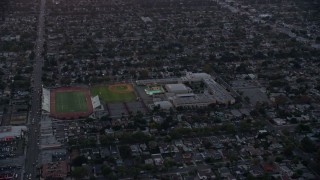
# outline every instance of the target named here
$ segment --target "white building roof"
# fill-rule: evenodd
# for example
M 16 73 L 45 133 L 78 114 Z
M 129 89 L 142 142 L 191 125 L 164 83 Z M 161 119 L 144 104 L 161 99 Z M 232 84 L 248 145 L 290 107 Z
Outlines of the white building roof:
M 189 88 L 183 84 L 166 84 L 165 86 L 168 91 L 171 92 L 180 92 L 184 91 L 188 92 L 189 90 Z
M 136 81 L 137 85 L 141 85 L 154 84 L 160 84 L 175 83 L 181 81 L 181 78 L 167 78 L 165 79 L 154 79 L 138 80 Z
M 141 18 L 143 22 L 144 20 L 144 23 L 151 22 L 152 22 L 151 18 L 149 17 L 144 17 L 142 16 Z
M 275 118 L 272 120 L 276 123 L 275 124 L 280 126 L 281 125 L 287 124 L 285 123 L 287 122 L 283 119 L 279 118 Z
M 172 102 L 166 101 L 157 101 L 159 102 L 154 102 L 154 105 L 157 106 L 159 105 L 161 109 L 169 109 L 173 107 L 174 106 L 170 103 Z
M 187 97 L 182 97 L 174 96 L 172 99 L 173 103 L 177 106 L 191 105 L 208 104 L 215 103 L 215 99 L 212 97 L 205 94 L 196 94 L 195 96 Z
M 209 74 L 205 73 L 197 73 L 187 72 L 185 77 L 187 80 L 196 81 L 200 81 L 204 79 L 205 78 L 211 78 L 211 76 Z
M 217 102 L 224 103 L 230 102 L 232 105 L 235 101 L 235 99 L 231 96 L 229 92 L 228 92 L 219 84 L 211 78 L 206 78 L 202 80 L 207 86 L 210 91 L 213 95 Z
M 176 94 L 177 97 L 192 97 L 196 95 L 193 93 L 185 93 L 183 94 Z
M 25 126 L 1 126 L 0 129 L 0 139 L 12 136 L 14 137 L 22 135 L 22 131 L 26 131 L 27 129 L 27 127 Z

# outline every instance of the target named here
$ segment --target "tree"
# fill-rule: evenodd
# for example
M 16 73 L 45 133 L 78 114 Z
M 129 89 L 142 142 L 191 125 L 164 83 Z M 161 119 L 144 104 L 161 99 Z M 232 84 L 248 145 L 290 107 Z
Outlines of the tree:
M 224 131 L 228 133 L 234 133 L 235 131 L 235 125 L 230 123 L 226 124 L 223 124 L 220 128 L 221 131 Z
M 152 129 L 158 129 L 160 126 L 160 124 L 156 122 L 152 121 L 149 123 L 149 127 Z
M 125 167 L 123 166 L 118 166 L 117 169 L 118 174 L 117 172 L 117 174 L 121 176 L 124 176 L 125 175 L 127 171 Z
M 241 63 L 236 69 L 237 72 L 242 73 L 248 73 L 247 67 L 249 66 L 245 65 L 247 64 Z
M 110 117 L 106 115 L 107 116 L 103 116 L 99 119 L 102 121 L 107 121 L 111 119 Z
M 249 172 L 248 172 L 244 174 L 247 180 L 254 180 L 258 178 L 256 178 Z
M 159 112 L 160 108 L 160 105 L 155 106 L 153 108 L 153 112 Z
M 106 177 L 112 173 L 112 169 L 109 167 L 105 165 L 104 164 L 101 168 L 102 174 Z
M 30 61 L 31 60 L 34 60 L 35 56 L 35 55 L 34 51 L 32 51 L 29 56 Z
M 299 96 L 295 96 L 293 100 L 294 100 L 295 103 L 302 104 L 310 104 L 312 100 L 312 98 L 306 95 L 297 95 Z
M 211 164 L 214 163 L 214 159 L 211 157 L 207 157 L 206 156 L 205 161 L 207 164 Z
M 316 159 L 319 163 L 320 161 L 320 149 L 318 149 L 316 156 Z
M 305 152 L 312 153 L 316 151 L 317 149 L 316 145 L 313 143 L 309 137 L 305 137 L 301 140 L 301 144 L 300 144 L 302 148 Z
M 100 39 L 103 38 L 103 35 L 102 31 L 98 31 L 95 36 L 97 36 L 95 37 Z
M 300 168 L 299 170 L 296 170 L 292 176 L 292 178 L 297 179 L 302 176 L 303 172 Z
M 134 119 L 134 124 L 136 127 L 140 127 L 141 128 L 146 126 L 147 122 L 146 120 L 141 117 L 137 116 L 135 116 Z
M 250 98 L 247 96 L 245 96 L 244 99 L 247 103 L 250 103 Z
M 275 81 L 271 81 L 270 84 L 271 87 L 284 87 L 288 85 L 288 82 L 284 80 L 273 80 Z
M 275 103 L 277 106 L 282 105 L 284 105 L 287 101 L 288 100 L 287 97 L 280 95 L 281 96 L 276 96 L 275 99 Z
M 293 155 L 293 148 L 295 148 L 291 145 L 286 145 L 288 146 L 285 146 L 282 152 L 285 156 L 289 157 Z
M 176 162 L 170 158 L 166 158 L 168 159 L 165 159 L 164 164 L 166 168 L 170 168 L 176 165 Z
M 205 148 L 208 149 L 212 148 L 212 143 L 210 141 L 206 141 L 203 143 Z
M 291 118 L 290 121 L 291 124 L 297 124 L 298 122 L 299 121 L 295 118 Z
M 30 85 L 30 81 L 28 80 L 16 80 L 18 81 L 14 81 L 13 86 L 14 84 L 14 88 L 19 89 L 29 89 Z
M 203 67 L 204 72 L 208 73 L 212 73 L 213 72 L 212 65 L 210 64 L 205 64 Z
M 88 162 L 87 158 L 83 156 L 79 156 L 77 157 L 72 161 L 72 165 L 75 166 L 79 167 L 83 165 L 81 164 L 84 164 Z
M 278 156 L 275 158 L 275 160 L 277 163 L 281 163 L 283 160 L 283 158 Z
M 310 126 L 300 123 L 295 129 L 296 132 L 301 133 L 307 133 L 311 132 L 311 130 Z
M 319 44 L 320 42 L 320 37 L 319 35 L 316 39 L 316 43 Z
M 151 171 L 156 170 L 156 167 L 154 165 L 150 164 L 143 164 L 145 165 L 140 165 L 140 166 L 142 170 Z
M 140 77 L 143 79 L 145 79 L 149 77 L 149 71 L 147 70 L 142 70 L 138 73 L 140 73 Z
M 139 143 L 146 142 L 152 139 L 152 136 L 147 135 L 142 132 L 138 132 L 136 133 L 125 133 L 119 137 L 119 140 L 123 143 Z
M 100 141 L 102 145 L 110 145 L 114 143 L 115 142 L 115 138 L 111 136 L 106 135 L 102 135 L 101 137 L 100 135 Z
M 71 82 L 71 78 L 67 77 L 62 77 L 60 81 L 61 84 L 65 85 L 69 85 Z
M 72 172 L 72 174 L 71 172 L 72 176 L 76 178 L 77 179 L 82 179 L 88 174 L 87 169 L 81 166 L 82 167 L 75 167 Z
M 241 121 L 238 127 L 240 128 L 238 129 L 242 132 L 249 132 L 251 129 L 251 123 L 245 122 L 246 121 Z
M 131 148 L 127 145 L 123 145 L 125 146 L 120 146 L 119 149 L 120 154 L 123 159 L 127 159 L 132 157 L 131 152 Z

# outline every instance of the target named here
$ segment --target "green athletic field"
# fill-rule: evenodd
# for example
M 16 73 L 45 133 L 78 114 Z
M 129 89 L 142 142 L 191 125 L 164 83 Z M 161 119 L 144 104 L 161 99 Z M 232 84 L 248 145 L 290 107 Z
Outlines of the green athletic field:
M 80 91 L 72 91 L 70 92 L 57 92 L 55 95 L 55 111 L 58 112 L 84 112 L 88 111 L 88 109 L 86 101 L 85 93 Z
M 95 86 L 97 87 L 93 87 L 89 90 L 91 91 L 91 96 L 95 96 L 98 95 L 100 99 L 104 102 L 109 102 L 107 103 L 114 102 L 125 102 L 132 101 L 136 99 L 136 97 L 135 93 L 131 90 L 125 90 L 128 88 L 125 86 L 115 86 L 113 90 L 108 87 L 109 86 Z M 118 91 L 120 92 L 117 92 Z

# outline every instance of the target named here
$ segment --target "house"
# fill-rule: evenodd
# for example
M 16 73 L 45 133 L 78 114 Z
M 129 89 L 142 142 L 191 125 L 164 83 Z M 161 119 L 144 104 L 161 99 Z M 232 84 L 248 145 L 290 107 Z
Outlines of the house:
M 279 167 L 281 172 L 283 173 L 281 174 L 286 174 L 286 175 L 291 177 L 294 173 L 292 170 L 285 165 L 280 165 Z
M 204 180 L 211 179 L 215 179 L 216 177 L 210 168 L 206 169 L 199 169 L 197 174 L 199 179 Z
M 164 162 L 163 157 L 162 158 L 161 154 L 152 154 L 151 156 L 153 160 L 155 165 L 158 166 L 162 166 Z

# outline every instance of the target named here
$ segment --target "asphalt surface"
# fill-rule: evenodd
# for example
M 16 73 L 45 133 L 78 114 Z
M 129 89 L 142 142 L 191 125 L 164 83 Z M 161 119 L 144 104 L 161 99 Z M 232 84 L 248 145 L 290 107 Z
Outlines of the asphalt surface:
M 41 99 L 42 81 L 41 83 L 43 61 L 44 59 L 42 55 L 43 49 L 44 40 L 44 36 L 45 6 L 45 0 L 41 0 L 37 31 L 37 38 L 34 53 L 35 51 L 35 61 L 33 67 L 34 69 L 32 77 L 32 87 L 31 108 L 28 123 L 29 132 L 26 150 L 26 154 L 24 174 L 24 179 L 40 179 L 35 177 L 40 173 L 37 169 L 38 157 L 40 151 L 38 145 L 39 132 L 39 128 L 41 116 Z

